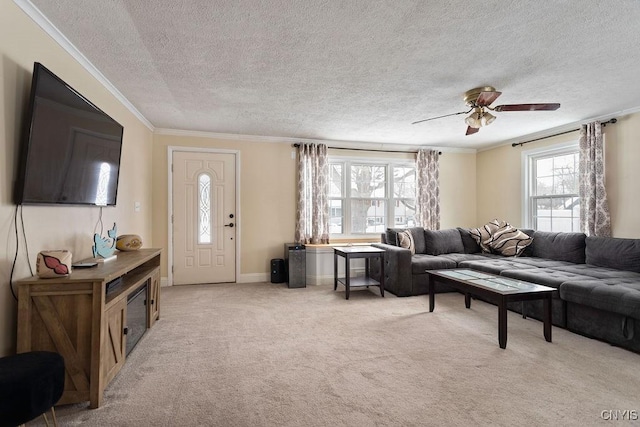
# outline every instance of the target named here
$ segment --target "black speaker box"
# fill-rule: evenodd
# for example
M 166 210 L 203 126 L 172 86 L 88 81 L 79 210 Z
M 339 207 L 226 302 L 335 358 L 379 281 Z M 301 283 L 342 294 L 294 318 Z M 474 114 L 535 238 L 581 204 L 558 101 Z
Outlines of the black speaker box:
M 282 283 L 286 282 L 286 274 L 285 263 L 284 259 L 271 259 L 271 283 Z

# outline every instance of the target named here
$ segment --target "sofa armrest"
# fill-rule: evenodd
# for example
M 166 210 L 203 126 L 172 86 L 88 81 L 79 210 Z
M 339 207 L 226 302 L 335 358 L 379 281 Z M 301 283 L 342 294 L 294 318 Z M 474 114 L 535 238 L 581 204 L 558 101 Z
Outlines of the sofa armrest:
M 391 245 L 380 243 L 375 243 L 371 245 L 385 250 L 384 259 L 385 264 L 384 269 L 385 274 L 384 285 L 385 290 L 390 292 L 397 296 L 403 296 L 412 295 L 411 250 Z M 370 274 L 375 280 L 380 280 L 380 266 L 377 259 L 372 259 L 370 266 Z

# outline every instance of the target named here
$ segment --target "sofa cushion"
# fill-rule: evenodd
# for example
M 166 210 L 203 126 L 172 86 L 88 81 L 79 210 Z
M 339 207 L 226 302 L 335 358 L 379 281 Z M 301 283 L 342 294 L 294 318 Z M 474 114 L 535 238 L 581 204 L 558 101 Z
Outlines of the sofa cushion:
M 560 297 L 567 301 L 591 307 L 632 317 L 636 319 L 640 319 L 640 279 L 628 278 L 622 278 L 612 279 L 585 280 L 575 281 L 573 280 L 564 282 L 559 289 Z
M 640 273 L 630 271 L 614 269 L 605 267 L 600 267 L 589 264 L 571 264 L 555 268 L 560 271 L 564 271 L 599 279 L 612 278 L 632 278 L 640 280 Z
M 410 250 L 412 255 L 416 253 L 415 250 L 415 245 L 412 233 L 408 230 L 404 230 L 406 231 L 401 231 L 397 233 L 398 245 L 399 247 Z
M 464 247 L 460 233 L 457 229 L 448 229 L 444 230 L 425 230 L 424 233 L 425 236 L 426 254 L 431 255 L 436 255 L 452 253 L 464 253 Z
M 517 262 L 518 258 L 505 258 L 501 256 L 497 256 L 496 258 L 477 260 L 468 260 L 459 262 L 458 267 L 463 268 L 470 268 L 476 270 L 483 271 L 495 274 L 501 274 L 502 271 L 512 269 L 537 269 L 537 267 Z
M 573 266 L 576 265 L 567 261 L 560 261 L 543 258 L 531 257 L 526 257 L 520 256 L 515 261 L 521 264 L 524 264 L 540 268 L 554 268 L 566 266 Z
M 425 274 L 426 270 L 430 270 L 445 269 L 456 268 L 457 264 L 456 262 L 452 260 L 445 257 L 421 254 L 417 254 L 412 257 L 411 268 L 413 275 Z
M 555 288 L 558 288 L 563 283 L 567 281 L 588 280 L 593 280 L 592 277 L 577 274 L 558 270 L 554 268 L 532 268 L 528 269 L 511 269 L 502 271 L 501 275 L 508 277 L 530 282 Z
M 471 254 L 482 252 L 480 246 L 470 232 L 470 229 L 457 227 L 458 230 L 461 236 L 461 241 L 462 239 L 464 249 L 464 253 Z
M 503 258 L 499 255 L 480 253 L 469 254 L 465 253 L 451 253 L 445 254 L 439 256 L 447 258 L 459 263 L 463 261 L 478 260 L 485 260 L 495 258 Z
M 488 245 L 494 253 L 499 253 L 504 256 L 517 256 L 521 255 L 525 248 L 531 244 L 534 238 L 506 223 L 506 226 L 495 232 L 488 240 Z
M 640 272 L 640 239 L 611 238 L 590 236 L 586 238 L 586 262 L 592 265 L 636 272 Z
M 534 240 L 532 244 L 532 256 L 562 261 L 566 261 L 580 264 L 585 262 L 585 234 L 581 233 L 555 232 L 548 232 L 536 231 L 533 235 Z
M 535 232 L 536 231 L 532 229 L 520 228 L 518 229 L 523 232 L 529 236 L 533 237 Z
M 473 228 L 469 230 L 471 236 L 473 236 L 477 243 L 480 247 L 483 252 L 491 253 L 490 247 L 484 242 L 490 238 L 494 232 L 495 232 L 500 228 L 501 224 L 496 218 L 483 226 L 477 228 Z

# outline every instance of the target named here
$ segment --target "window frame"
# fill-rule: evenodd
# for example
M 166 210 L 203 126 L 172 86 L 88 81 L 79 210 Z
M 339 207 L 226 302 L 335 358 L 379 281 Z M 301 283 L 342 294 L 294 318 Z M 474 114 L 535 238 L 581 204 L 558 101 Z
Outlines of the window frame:
M 384 229 L 390 227 L 390 224 L 395 224 L 395 204 L 396 200 L 410 200 L 409 198 L 403 197 L 397 198 L 393 197 L 394 182 L 393 175 L 393 167 L 400 167 L 416 169 L 415 161 L 411 159 L 401 159 L 375 158 L 348 156 L 328 156 L 328 164 L 342 164 L 343 171 L 342 190 L 342 197 L 332 197 L 328 195 L 329 206 L 331 206 L 331 200 L 342 200 L 342 233 L 330 233 L 330 237 L 334 239 L 364 239 L 377 237 L 385 231 L 368 233 L 355 233 L 352 231 L 351 202 L 357 200 L 362 200 L 381 201 L 386 204 Z M 373 197 L 369 198 L 355 197 L 351 198 L 351 168 L 353 165 L 380 166 L 384 167 L 385 173 L 385 197 Z M 413 200 L 417 199 L 414 194 Z
M 579 140 L 574 140 L 568 142 L 557 144 L 550 146 L 523 151 L 521 155 L 522 165 L 522 192 L 523 196 L 522 203 L 522 223 L 525 228 L 535 229 L 534 211 L 534 204 L 533 202 L 535 198 L 550 198 L 579 197 L 579 194 L 570 193 L 559 195 L 550 195 L 540 196 L 532 194 L 536 177 L 533 176 L 535 169 L 533 165 L 534 161 L 543 158 L 560 156 L 570 154 L 579 153 Z M 577 179 L 579 179 L 579 174 L 577 173 Z

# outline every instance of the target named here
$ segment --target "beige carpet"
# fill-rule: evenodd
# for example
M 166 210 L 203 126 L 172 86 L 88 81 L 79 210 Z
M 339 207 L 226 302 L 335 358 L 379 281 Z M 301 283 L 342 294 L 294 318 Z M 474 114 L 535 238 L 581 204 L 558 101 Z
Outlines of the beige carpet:
M 353 290 L 349 301 L 344 300 L 344 290 L 321 285 L 289 290 L 284 285 L 254 284 L 186 286 L 162 289 L 161 320 L 144 337 L 105 392 L 103 407 L 91 411 L 85 404 L 58 407 L 57 414 L 60 425 L 109 426 L 389 426 L 492 425 L 577 425 L 612 424 L 602 418 L 602 411 L 640 410 L 640 355 L 553 327 L 553 344 L 544 341 L 541 323 L 509 312 L 508 345 L 503 351 L 497 343 L 497 308 L 475 300 L 466 311 L 462 294 L 437 294 L 435 312 L 428 313 L 428 297 L 397 298 L 391 295 L 381 299 L 375 290 Z

